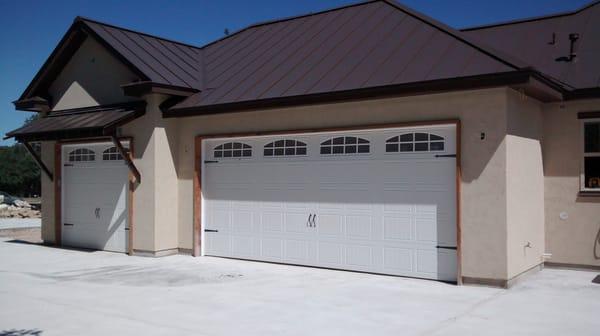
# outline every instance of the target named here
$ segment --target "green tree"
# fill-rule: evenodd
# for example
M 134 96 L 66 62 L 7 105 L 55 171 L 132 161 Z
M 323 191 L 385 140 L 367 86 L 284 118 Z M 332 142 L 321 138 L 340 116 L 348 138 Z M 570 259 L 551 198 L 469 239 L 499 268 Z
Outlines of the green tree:
M 17 196 L 27 196 L 40 195 L 41 191 L 40 170 L 36 163 L 26 149 L 23 144 L 15 144 L 11 146 L 0 146 L 0 190 Z M 39 114 L 34 114 L 26 119 L 25 124 L 27 124 L 38 118 Z

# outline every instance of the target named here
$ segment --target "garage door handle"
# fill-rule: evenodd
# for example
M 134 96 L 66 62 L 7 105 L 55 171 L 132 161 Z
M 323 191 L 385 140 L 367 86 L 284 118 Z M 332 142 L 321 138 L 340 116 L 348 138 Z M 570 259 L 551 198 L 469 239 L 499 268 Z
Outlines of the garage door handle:
M 218 230 L 212 229 L 205 229 L 204 232 L 218 232 Z
M 446 249 L 457 250 L 457 247 L 453 246 L 438 246 L 440 245 L 436 246 L 436 248 L 441 249 Z

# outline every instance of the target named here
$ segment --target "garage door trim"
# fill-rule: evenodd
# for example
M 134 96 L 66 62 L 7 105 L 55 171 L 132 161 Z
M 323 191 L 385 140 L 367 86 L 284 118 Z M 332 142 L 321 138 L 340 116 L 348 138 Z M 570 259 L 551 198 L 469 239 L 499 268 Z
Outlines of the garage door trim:
M 459 119 L 451 119 L 447 120 L 441 120 L 418 122 L 395 123 L 345 127 L 327 128 L 301 129 L 261 132 L 227 133 L 223 134 L 201 135 L 196 135 L 194 143 L 194 165 L 193 194 L 194 200 L 193 213 L 193 247 L 192 256 L 201 256 L 201 246 L 203 237 L 202 230 L 202 177 L 203 155 L 202 149 L 204 140 L 219 138 L 231 138 L 265 136 L 303 134 L 333 132 L 368 130 L 373 130 L 391 128 L 426 127 L 427 126 L 454 125 L 456 132 L 456 206 L 457 276 L 457 282 L 460 286 L 462 282 L 462 270 L 461 263 L 462 259 L 461 236 L 461 167 L 461 123 Z
M 54 147 L 54 171 L 55 175 L 54 182 L 54 214 L 55 244 L 58 246 L 63 246 L 62 241 L 63 194 L 62 193 L 63 176 L 62 149 L 64 145 L 90 144 L 104 142 L 111 143 L 112 139 L 108 137 L 95 138 L 82 140 L 65 140 L 56 142 Z M 133 211 L 135 177 L 129 169 L 128 176 L 128 199 L 129 205 L 127 214 L 129 227 L 128 243 L 128 254 L 133 255 L 133 238 L 135 230 Z M 119 137 L 119 142 L 129 142 L 129 159 L 133 161 L 134 155 L 134 137 Z

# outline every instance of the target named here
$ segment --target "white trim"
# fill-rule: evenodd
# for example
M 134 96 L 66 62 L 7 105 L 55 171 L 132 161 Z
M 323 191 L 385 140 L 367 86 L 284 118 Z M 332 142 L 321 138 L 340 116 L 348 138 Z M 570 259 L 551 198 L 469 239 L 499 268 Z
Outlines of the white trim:
M 580 191 L 600 191 L 600 188 L 585 188 L 585 157 L 600 157 L 600 152 L 592 153 L 585 153 L 585 124 L 592 123 L 600 123 L 600 118 L 594 118 L 592 119 L 580 119 L 580 139 L 579 143 L 580 149 Z

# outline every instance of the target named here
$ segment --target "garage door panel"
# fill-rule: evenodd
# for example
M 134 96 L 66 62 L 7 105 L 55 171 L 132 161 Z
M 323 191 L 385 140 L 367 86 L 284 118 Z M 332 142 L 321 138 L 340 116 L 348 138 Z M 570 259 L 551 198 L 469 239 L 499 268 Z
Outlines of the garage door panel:
M 325 265 L 329 265 L 334 267 L 338 267 L 343 265 L 344 246 L 340 244 L 324 242 L 318 242 L 318 262 Z
M 414 222 L 412 217 L 396 217 L 386 216 L 384 219 L 384 239 L 389 240 L 394 240 L 409 241 L 414 240 Z
M 205 254 L 243 257 L 252 259 L 437 279 L 456 280 L 456 251 L 440 253 L 437 245 L 456 246 L 455 158 L 435 158 L 435 153 L 385 153 L 385 140 L 408 131 L 400 129 L 380 132 L 375 130 L 344 133 L 306 135 L 307 155 L 303 157 L 262 157 L 262 144 L 269 143 L 277 137 L 252 137 L 239 140 L 253 145 L 253 156 L 244 160 L 224 160 L 205 166 L 203 195 L 207 227 L 219 229 L 219 233 L 209 233 L 209 237 L 220 235 L 230 237 L 232 241 L 222 240 L 205 245 Z M 321 142 L 337 136 L 345 136 L 351 133 L 370 141 L 370 153 L 363 155 L 321 155 L 319 149 Z M 454 128 L 441 125 L 431 132 L 445 137 L 445 153 L 454 154 Z M 241 213 L 238 227 L 253 228 L 246 231 L 222 231 L 218 228 L 231 222 L 233 213 Z M 221 188 L 226 183 L 241 183 L 243 188 Z M 224 140 L 208 140 L 204 145 L 209 148 Z M 236 202 L 245 201 L 235 206 L 225 204 L 225 200 Z M 212 205 L 217 195 L 222 205 Z
M 252 211 L 240 210 L 234 207 L 235 210 L 232 211 L 231 222 L 231 229 L 233 233 L 248 233 L 253 231 L 253 227 L 254 223 Z
M 319 236 L 332 236 L 337 238 L 342 237 L 344 233 L 343 226 L 344 220 L 343 216 L 335 214 L 320 214 L 318 218 L 318 222 L 317 229 Z
M 262 232 L 267 233 L 275 233 L 279 234 L 284 231 L 283 225 L 284 223 L 284 214 L 281 212 L 263 212 L 261 215 L 261 222 Z
M 368 239 L 372 239 L 373 225 L 373 217 L 365 215 L 362 216 L 358 215 L 350 215 L 345 217 L 346 223 L 346 234 L 348 238 Z
M 284 242 L 284 258 L 293 262 L 299 262 L 308 261 L 308 257 L 309 255 L 308 250 L 309 246 L 309 242 L 304 240 L 300 240 L 286 239 Z
M 243 236 L 233 235 L 231 241 L 232 255 L 240 257 L 252 257 L 254 254 L 254 246 L 255 242 L 253 236 Z
M 397 272 L 410 272 L 414 271 L 413 265 L 414 261 L 413 250 L 404 248 L 395 248 L 387 247 L 383 249 L 384 253 L 383 258 L 383 266 L 385 270 Z
M 371 267 L 372 263 L 372 252 L 373 246 L 349 245 L 346 248 L 346 261 L 348 265 L 357 266 L 367 267 Z
M 283 259 L 284 253 L 284 242 L 282 239 L 274 238 L 262 238 L 261 241 L 261 256 L 271 259 L 275 259 L 279 260 Z

